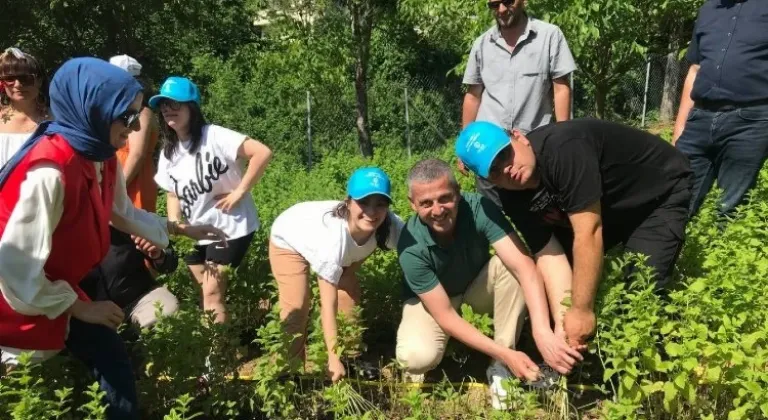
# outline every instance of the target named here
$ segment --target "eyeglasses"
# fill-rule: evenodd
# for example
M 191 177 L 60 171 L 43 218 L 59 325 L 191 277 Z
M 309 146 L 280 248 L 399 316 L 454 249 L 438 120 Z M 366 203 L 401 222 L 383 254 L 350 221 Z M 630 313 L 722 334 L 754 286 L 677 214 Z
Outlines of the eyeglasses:
M 18 81 L 22 85 L 28 86 L 33 85 L 36 81 L 36 76 L 32 74 L 22 74 L 18 75 L 6 75 L 0 76 L 0 82 L 8 84 L 13 84 L 13 82 Z
M 138 122 L 140 117 L 140 111 L 129 110 L 124 113 L 117 118 L 122 121 L 126 128 L 131 128 L 135 126 Z
M 171 109 L 171 110 L 178 111 L 181 107 L 181 103 L 177 101 L 166 99 L 164 99 L 159 102 L 159 107 L 167 107 Z
M 507 8 L 514 4 L 516 0 L 497 0 L 493 1 L 488 1 L 487 4 L 488 8 L 494 10 L 498 9 L 502 4 Z
M 488 178 L 489 180 L 497 178 L 503 171 L 506 166 L 507 166 L 512 153 L 512 146 L 507 146 L 495 157 L 489 169 L 489 174 Z

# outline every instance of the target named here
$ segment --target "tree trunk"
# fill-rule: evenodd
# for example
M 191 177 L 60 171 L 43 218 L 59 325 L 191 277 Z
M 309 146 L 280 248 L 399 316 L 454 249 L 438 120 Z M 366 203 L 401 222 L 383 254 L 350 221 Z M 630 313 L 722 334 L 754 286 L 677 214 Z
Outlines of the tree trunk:
M 371 7 L 366 0 L 351 1 L 350 8 L 352 19 L 352 27 L 356 51 L 355 76 L 356 104 L 356 127 L 358 134 L 359 145 L 361 153 L 366 157 L 373 157 L 373 145 L 369 129 L 368 110 L 367 79 L 368 64 L 370 53 L 370 43 L 373 21 Z
M 663 122 L 671 121 L 675 116 L 675 105 L 680 94 L 679 90 L 680 80 L 680 63 L 677 58 L 677 52 L 674 48 L 666 57 L 664 82 L 660 113 L 660 120 Z
M 603 119 L 606 117 L 605 112 L 606 102 L 608 90 L 607 86 L 601 83 L 595 83 L 595 104 L 596 108 L 595 113 L 595 117 L 599 119 Z

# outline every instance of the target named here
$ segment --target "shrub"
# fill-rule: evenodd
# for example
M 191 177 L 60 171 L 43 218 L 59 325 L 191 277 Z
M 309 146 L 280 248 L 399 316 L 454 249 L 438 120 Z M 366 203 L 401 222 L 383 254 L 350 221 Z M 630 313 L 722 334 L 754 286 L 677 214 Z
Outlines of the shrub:
M 324 378 L 325 348 L 317 319 L 317 292 L 313 300 L 313 320 L 309 325 L 308 366 L 301 378 L 292 377 L 285 352 L 288 339 L 280 328 L 274 281 L 270 272 L 266 246 L 271 223 L 279 213 L 301 200 L 344 199 L 345 181 L 355 167 L 372 164 L 382 166 L 393 179 L 394 211 L 405 218 L 411 214 L 404 177 L 417 156 L 410 159 L 400 152 L 379 150 L 371 162 L 355 155 L 337 154 L 327 156 L 310 172 L 290 160 L 273 161 L 261 183 L 253 191 L 262 225 L 242 266 L 232 274 L 228 296 L 232 321 L 227 327 L 214 324 L 198 309 L 199 289 L 184 268 L 160 279 L 179 296 L 183 306 L 177 314 L 165 319 L 131 346 L 138 360 L 140 398 L 146 418 L 191 419 L 203 412 L 213 418 L 324 418 L 564 418 L 587 414 L 607 418 L 691 419 L 696 418 L 756 419 L 768 417 L 768 208 L 768 170 L 764 170 L 749 204 L 742 206 L 726 226 L 716 219 L 713 197 L 687 228 L 687 240 L 678 264 L 677 286 L 666 298 L 654 294 L 647 270 L 640 270 L 630 279 L 623 278 L 623 266 L 639 261 L 637 256 L 615 254 L 608 257 L 597 300 L 598 330 L 590 351 L 594 361 L 547 392 L 525 392 L 515 380 L 509 384 L 515 411 L 495 414 L 485 403 L 485 396 L 469 383 L 451 383 L 446 379 L 430 388 L 406 387 L 398 382 L 396 374 L 373 384 L 351 378 L 331 386 Z M 58 356 L 43 369 L 26 361 L 0 380 L 0 416 L 14 419 L 99 417 L 98 393 L 84 380 L 85 372 Z M 347 355 L 361 333 L 369 347 L 391 351 L 400 317 L 402 275 L 394 252 L 377 251 L 364 265 L 360 277 L 363 289 L 362 324 L 340 323 L 341 351 Z M 598 402 L 579 409 L 579 381 L 586 379 L 596 386 Z M 490 334 L 489 320 L 466 309 L 462 314 Z M 472 177 L 458 176 L 463 188 L 472 189 Z M 189 241 L 179 241 L 179 250 L 189 249 Z M 450 160 L 450 148 L 436 154 Z M 207 379 L 203 388 L 198 380 L 204 374 Z M 241 369 L 248 360 L 250 373 Z

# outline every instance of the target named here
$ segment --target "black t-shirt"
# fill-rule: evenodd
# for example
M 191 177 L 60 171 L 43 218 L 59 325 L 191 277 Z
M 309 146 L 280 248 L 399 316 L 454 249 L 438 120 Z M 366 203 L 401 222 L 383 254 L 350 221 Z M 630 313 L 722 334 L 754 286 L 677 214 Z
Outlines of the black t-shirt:
M 579 119 L 546 125 L 527 134 L 536 158 L 537 170 L 542 179 L 538 190 L 513 191 L 498 189 L 503 209 L 521 233 L 532 252 L 539 252 L 550 239 L 554 226 L 570 227 L 567 213 L 577 212 L 600 200 L 604 230 L 618 227 L 627 220 L 638 217 L 644 210 L 658 205 L 681 178 L 688 176 L 691 172 L 687 158 L 663 139 L 644 131 L 613 122 L 591 119 Z
M 129 235 L 110 226 L 111 245 L 107 255 L 100 265 L 89 272 L 81 282 L 79 286 L 89 297 L 95 301 L 111 300 L 124 309 L 133 304 L 148 292 L 156 288 L 158 284 L 147 267 L 144 254 L 137 249 L 135 244 Z M 171 272 L 175 270 L 178 261 L 171 247 L 165 250 L 166 255 L 165 261 L 162 266 L 151 265 L 161 273 Z

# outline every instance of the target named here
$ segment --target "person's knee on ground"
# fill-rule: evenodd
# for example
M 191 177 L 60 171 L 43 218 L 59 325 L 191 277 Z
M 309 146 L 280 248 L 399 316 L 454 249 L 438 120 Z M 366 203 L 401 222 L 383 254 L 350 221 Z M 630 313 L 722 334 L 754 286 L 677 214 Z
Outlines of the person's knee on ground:
M 430 343 L 424 342 L 422 343 L 413 342 L 409 343 L 398 343 L 396 349 L 396 359 L 398 363 L 407 373 L 415 375 L 425 374 L 439 365 L 443 358 L 444 352 Z
M 396 359 L 398 363 L 409 375 L 421 375 L 435 368 L 442 361 L 449 338 L 436 321 L 416 297 L 405 302 L 402 315 L 401 322 L 398 328 L 396 340 Z
M 179 306 L 178 299 L 164 286 L 160 286 L 152 290 L 142 297 L 131 312 L 130 317 L 133 322 L 141 328 L 149 328 L 155 325 L 161 318 L 171 316 L 177 312 Z M 160 312 L 158 317 L 158 308 Z

